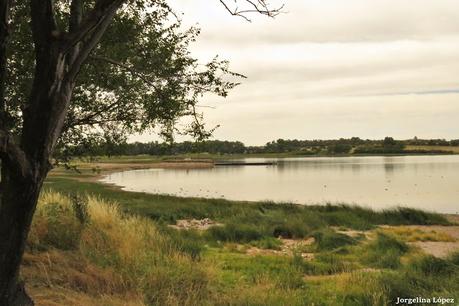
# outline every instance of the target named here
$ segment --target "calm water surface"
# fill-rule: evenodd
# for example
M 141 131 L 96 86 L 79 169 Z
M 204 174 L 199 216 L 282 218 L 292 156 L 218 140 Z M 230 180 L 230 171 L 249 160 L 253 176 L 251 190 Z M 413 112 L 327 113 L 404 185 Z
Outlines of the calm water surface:
M 187 197 L 223 198 L 233 200 L 247 200 L 251 201 L 264 200 L 305 204 L 330 203 L 345 203 L 361 205 L 379 209 L 397 206 L 406 206 L 446 213 L 459 213 L 459 155 L 455 156 L 408 156 L 386 157 L 295 158 L 273 159 L 245 159 L 246 162 L 276 161 L 277 165 L 267 166 L 219 166 L 209 169 L 155 169 L 126 171 L 108 175 L 101 181 L 121 186 L 123 190 L 152 193 L 168 194 Z

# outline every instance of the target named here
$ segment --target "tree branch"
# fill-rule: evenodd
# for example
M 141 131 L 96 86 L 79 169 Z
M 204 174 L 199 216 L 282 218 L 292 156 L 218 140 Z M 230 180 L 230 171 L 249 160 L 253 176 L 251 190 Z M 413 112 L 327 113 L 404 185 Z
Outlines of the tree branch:
M 68 79 L 73 82 L 79 71 L 82 65 L 86 60 L 91 52 L 96 46 L 99 42 L 116 13 L 118 9 L 122 4 L 126 0 L 110 0 L 113 1 L 108 9 L 104 10 L 104 15 L 100 16 L 97 22 L 95 23 L 90 36 L 87 40 L 81 42 L 81 48 L 75 58 L 70 68 L 68 75 Z M 96 11 L 98 2 L 94 10 Z M 79 43 L 78 39 L 75 43 Z M 100 1 L 103 2 L 108 2 L 106 1 Z M 83 30 L 85 27 L 83 25 Z M 81 31 L 80 29 L 77 33 Z
M 69 33 L 75 32 L 81 25 L 82 20 L 83 16 L 83 4 L 82 0 L 73 0 L 71 3 L 70 7 L 69 28 Z M 72 65 L 76 58 L 76 57 L 80 50 L 80 47 L 81 43 L 77 43 L 72 47 L 68 60 L 68 65 Z
M 98 0 L 89 15 L 84 21 L 80 21 L 80 25 L 76 28 L 72 28 L 66 36 L 65 35 L 66 45 L 63 47 L 66 52 L 72 49 L 75 45 L 84 40 L 91 32 L 96 31 L 100 26 L 106 19 L 107 15 L 113 15 L 117 10 L 126 0 Z M 76 1 L 75 6 L 80 0 L 72 0 L 72 7 Z
M 8 133 L 0 129 L 0 158 L 2 162 L 7 160 L 11 164 L 21 171 L 24 177 L 25 176 L 30 173 L 31 168 L 28 160 L 24 152 L 14 141 L 12 136 Z
M 106 112 L 113 110 L 117 105 L 119 101 L 116 101 L 112 103 L 82 118 L 73 120 L 73 121 L 67 123 L 63 130 L 66 131 L 74 127 L 84 125 L 88 125 L 100 123 L 99 121 L 95 121 L 94 118 L 101 115 Z
M 252 21 L 245 15 L 255 13 L 261 14 L 272 18 L 278 15 L 282 12 L 284 5 L 274 8 L 270 7 L 270 6 L 266 0 L 256 0 L 258 1 L 250 0 L 234 0 L 235 7 L 230 6 L 227 2 L 227 0 L 219 0 L 220 2 L 231 15 L 240 17 L 244 19 L 249 22 Z M 239 2 L 243 2 L 249 7 L 240 9 L 237 4 Z
M 126 70 L 132 74 L 133 75 L 137 76 L 143 81 L 147 84 L 152 86 L 153 88 L 157 89 L 157 84 L 147 78 L 144 73 L 132 67 L 112 59 L 104 57 L 98 56 L 93 56 L 89 59 L 104 61 L 113 65 L 115 65 Z

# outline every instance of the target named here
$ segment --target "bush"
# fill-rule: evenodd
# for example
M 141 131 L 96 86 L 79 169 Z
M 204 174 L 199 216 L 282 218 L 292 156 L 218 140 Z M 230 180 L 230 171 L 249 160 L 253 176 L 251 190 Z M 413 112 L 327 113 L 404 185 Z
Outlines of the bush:
M 81 223 L 77 218 L 74 212 L 72 205 L 68 199 L 58 194 L 44 193 L 40 199 L 36 214 L 34 218 L 29 239 L 29 246 L 41 248 L 53 247 L 64 250 L 69 250 L 78 248 L 83 227 Z
M 317 249 L 321 251 L 328 250 L 334 250 L 344 246 L 357 244 L 357 240 L 354 238 L 344 234 L 334 232 L 333 230 L 324 230 L 315 232 L 313 236 L 316 242 Z
M 293 266 L 278 272 L 276 278 L 276 287 L 282 289 L 300 289 L 305 287 L 305 283 L 303 279 L 303 275 L 302 271 Z
M 307 236 L 310 232 L 310 225 L 306 222 L 298 219 L 294 219 L 284 223 L 275 225 L 272 229 L 272 236 L 276 238 L 280 237 L 286 239 L 299 238 L 303 238 Z
M 455 252 L 451 254 L 450 254 L 448 258 L 449 261 L 455 265 L 459 266 L 459 252 Z
M 446 260 L 434 257 L 435 256 L 424 256 L 417 260 L 412 263 L 410 268 L 415 271 L 425 275 L 430 275 L 435 276 L 442 277 L 454 274 L 458 268 L 452 263 Z
M 190 230 L 182 230 L 182 231 L 170 229 L 165 229 L 165 233 L 166 232 L 170 238 L 174 246 L 181 252 L 189 255 L 192 260 L 201 260 L 201 255 L 204 249 L 204 240 L 201 236 L 201 234 L 196 231 Z
M 422 225 L 432 225 L 436 224 L 443 225 L 450 225 L 450 222 L 443 216 L 439 214 L 431 213 L 420 210 L 410 208 L 402 207 L 398 207 L 400 208 L 389 210 L 385 210 L 382 212 L 383 218 L 383 222 L 380 224 L 397 225 L 407 225 L 411 224 Z
M 282 242 L 278 239 L 271 237 L 265 237 L 260 240 L 251 242 L 251 246 L 252 245 L 259 248 L 264 249 L 280 250 L 281 248 Z
M 227 242 L 233 242 L 246 243 L 263 238 L 264 235 L 258 227 L 249 225 L 241 224 L 226 224 L 228 225 L 211 227 L 207 232 L 208 237 L 218 241 Z
M 394 237 L 378 232 L 376 240 L 372 242 L 367 245 L 365 250 L 363 250 L 364 254 L 362 257 L 362 261 L 367 264 L 371 265 L 378 268 L 384 268 L 395 269 L 400 267 L 400 257 L 407 252 L 409 248 L 404 242 L 400 241 Z
M 87 197 L 84 197 L 78 194 L 73 194 L 71 197 L 72 207 L 77 218 L 82 224 L 86 223 L 89 221 L 88 202 L 88 201 Z

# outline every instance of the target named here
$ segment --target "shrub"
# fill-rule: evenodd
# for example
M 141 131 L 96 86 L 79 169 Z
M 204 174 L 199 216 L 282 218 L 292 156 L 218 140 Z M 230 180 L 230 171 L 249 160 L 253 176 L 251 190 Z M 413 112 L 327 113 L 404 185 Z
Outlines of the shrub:
M 431 225 L 435 224 L 444 225 L 450 225 L 450 222 L 443 216 L 439 214 L 431 213 L 424 211 L 416 209 L 403 207 L 396 208 L 398 209 L 385 210 L 382 212 L 383 220 L 380 224 L 399 225 L 406 225 L 410 224 L 423 225 Z
M 276 276 L 276 287 L 282 289 L 298 289 L 303 288 L 305 287 L 305 283 L 303 279 L 303 275 L 302 271 L 293 266 L 290 267 L 284 270 L 278 272 Z
M 334 232 L 333 230 L 324 230 L 315 232 L 312 236 L 315 238 L 317 249 L 322 251 L 325 250 L 334 250 L 341 247 L 348 245 L 353 245 L 357 243 L 357 240 L 354 238 L 344 234 Z
M 288 222 L 274 226 L 273 230 L 272 231 L 272 236 L 277 238 L 278 237 L 284 238 L 287 239 L 298 238 L 302 238 L 308 235 L 309 231 L 309 228 L 306 223 L 298 222 L 299 221 L 295 222 Z
M 448 256 L 448 260 L 452 263 L 458 266 L 459 266 L 459 251 L 453 253 Z
M 252 241 L 251 244 L 252 245 L 259 248 L 264 249 L 280 250 L 281 248 L 282 242 L 278 239 L 271 237 L 265 237 L 260 240 L 256 241 Z
M 400 257 L 407 252 L 409 248 L 404 242 L 400 241 L 394 237 L 378 232 L 375 240 L 368 244 L 362 252 L 364 252 L 362 259 L 363 262 L 371 265 L 378 268 L 386 268 L 395 269 L 400 267 Z
M 457 267 L 452 263 L 446 260 L 434 257 L 435 256 L 424 256 L 417 260 L 412 263 L 410 267 L 413 270 L 422 274 L 435 276 L 442 277 L 453 274 L 453 273 L 457 272 Z
M 87 197 L 84 197 L 78 194 L 72 194 L 70 198 L 72 203 L 72 207 L 77 218 L 82 224 L 86 223 L 89 221 L 88 202 L 88 201 Z
M 64 250 L 69 250 L 78 248 L 79 242 L 83 227 L 75 215 L 69 199 L 58 194 L 48 193 L 44 193 L 39 201 L 36 214 L 34 218 L 29 239 L 29 246 L 42 248 L 53 247 Z
M 234 242 L 247 243 L 252 241 L 261 239 L 264 236 L 260 229 L 255 226 L 248 225 L 242 224 L 226 224 L 228 225 L 212 227 L 208 230 L 207 234 L 209 237 L 218 241 L 229 242 Z
M 181 252 L 189 255 L 192 260 L 197 260 L 201 259 L 201 254 L 204 249 L 204 242 L 205 242 L 200 233 L 194 230 L 178 230 L 163 228 L 163 230 L 169 237 L 174 246 Z

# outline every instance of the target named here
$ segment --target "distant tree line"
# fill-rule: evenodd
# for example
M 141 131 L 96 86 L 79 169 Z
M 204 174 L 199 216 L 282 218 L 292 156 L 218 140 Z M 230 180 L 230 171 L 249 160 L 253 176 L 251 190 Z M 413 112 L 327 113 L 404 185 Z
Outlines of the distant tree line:
M 277 153 L 289 153 L 301 155 L 322 155 L 363 154 L 392 154 L 403 153 L 432 152 L 432 150 L 421 149 L 411 150 L 407 150 L 405 146 L 459 146 L 459 139 L 454 140 L 436 139 L 421 139 L 415 138 L 407 140 L 396 140 L 391 137 L 387 137 L 381 140 L 362 139 L 357 137 L 343 138 L 331 140 L 290 140 L 280 139 L 269 142 L 261 146 L 245 146 L 241 141 L 228 141 L 212 140 L 197 142 L 188 141 L 177 143 L 168 143 L 155 141 L 146 143 L 137 142 L 131 143 L 115 141 L 105 141 L 97 144 L 91 143 L 81 145 L 77 147 L 70 148 L 71 152 L 66 152 L 67 155 L 78 156 L 97 156 L 106 155 L 110 156 L 123 155 L 133 156 L 136 155 L 176 155 L 205 153 L 212 154 L 254 154 Z

